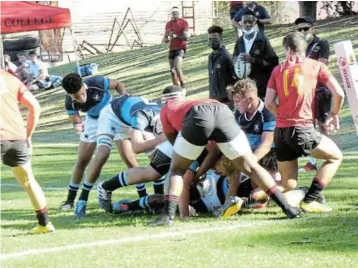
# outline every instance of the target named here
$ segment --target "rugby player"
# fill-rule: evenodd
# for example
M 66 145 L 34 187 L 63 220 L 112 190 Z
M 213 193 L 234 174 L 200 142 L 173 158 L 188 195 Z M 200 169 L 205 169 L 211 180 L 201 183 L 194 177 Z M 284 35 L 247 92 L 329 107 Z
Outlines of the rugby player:
M 314 21 L 309 17 L 300 17 L 295 20 L 296 30 L 303 33 L 307 42 L 306 57 L 319 61 L 327 65 L 328 63 L 330 52 L 330 46 L 328 40 L 319 37 L 315 34 L 314 27 Z M 319 84 L 317 88 L 316 103 L 316 112 L 315 116 L 319 124 L 321 132 L 324 132 L 321 126 L 324 123 L 331 108 L 331 92 L 325 87 Z M 317 163 L 316 158 L 308 157 L 308 161 L 302 169 L 298 170 L 302 172 L 313 171 L 317 171 Z
M 96 137 L 98 122 L 100 111 L 112 101 L 112 95 L 109 90 L 114 89 L 121 95 L 126 94 L 126 88 L 121 82 L 101 76 L 95 76 L 83 81 L 79 74 L 75 73 L 70 73 L 63 78 L 62 86 L 68 94 L 65 99 L 65 106 L 71 122 L 80 138 L 78 150 L 78 156 L 72 172 L 71 180 L 69 186 L 67 200 L 60 206 L 59 210 L 68 210 L 73 208 L 75 199 L 85 170 L 91 159 L 96 147 Z M 79 207 L 85 206 L 89 193 L 94 185 L 91 182 L 85 179 L 82 187 L 82 191 L 79 200 Z M 120 152 L 128 150 L 117 141 L 117 145 Z M 131 159 L 131 162 L 127 161 L 130 166 L 139 166 L 135 159 Z M 78 111 L 84 112 L 87 119 L 83 122 Z M 115 140 L 119 140 L 119 137 L 115 137 Z M 125 154 L 123 152 L 121 156 Z
M 0 131 L 1 153 L 1 159 L 4 164 L 11 167 L 14 175 L 19 183 L 25 190 L 36 212 L 38 222 L 37 226 L 30 230 L 31 234 L 47 233 L 55 231 L 55 228 L 49 219 L 46 201 L 43 191 L 35 178 L 32 170 L 31 159 L 31 139 L 38 122 L 40 114 L 40 106 L 37 100 L 19 79 L 0 68 L 0 105 L 1 109 L 0 118 Z M 26 127 L 24 127 L 24 122 L 20 111 L 19 102 L 28 109 L 27 122 Z
M 169 61 L 170 69 L 172 80 L 174 85 L 180 85 L 184 88 L 184 75 L 182 69 L 182 62 L 185 56 L 186 51 L 187 47 L 187 42 L 189 35 L 188 31 L 189 27 L 188 23 L 183 19 L 179 18 L 179 7 L 173 7 L 172 12 L 172 16 L 171 21 L 167 22 L 165 29 L 165 33 L 162 42 L 165 43 L 170 43 L 169 48 Z
M 268 84 L 265 102 L 268 109 L 277 116 L 277 121 L 274 136 L 274 140 L 279 171 L 281 175 L 282 184 L 286 191 L 297 188 L 298 164 L 297 159 L 302 156 L 311 156 L 325 161 L 318 170 L 307 193 L 301 203 L 301 207 L 304 211 L 316 213 L 328 212 L 333 209 L 316 201 L 321 191 L 329 184 L 340 165 L 342 160 L 342 152 L 332 140 L 314 129 L 314 102 L 317 84 L 321 84 L 327 87 L 333 94 L 333 104 L 329 117 L 323 126 L 327 134 L 339 130 L 339 113 L 344 100 L 344 92 L 325 64 L 305 57 L 307 44 L 303 34 L 297 31 L 288 35 L 283 39 L 283 44 L 286 54 L 286 61 L 275 67 Z M 279 104 L 275 102 L 278 96 Z
M 128 142 L 133 149 L 131 158 L 135 159 L 134 154 L 146 153 L 150 154 L 159 145 L 158 149 L 151 160 L 155 169 L 134 168 L 134 177 L 139 178 L 136 183 L 141 183 L 156 180 L 154 187 L 156 193 L 163 193 L 163 188 L 164 180 L 162 179 L 163 173 L 161 164 L 169 163 L 168 156 L 171 152 L 171 144 L 165 143 L 166 137 L 162 132 L 162 128 L 160 120 L 160 113 L 161 105 L 141 97 L 125 95 L 115 99 L 110 105 L 101 111 L 97 133 L 97 150 L 94 158 L 91 162 L 86 173 L 86 177 L 91 183 L 95 183 L 100 174 L 103 166 L 109 157 L 112 145 L 112 141 L 116 136 L 124 142 Z M 99 184 L 97 188 L 100 206 L 110 213 L 111 209 L 110 203 L 111 199 L 111 192 L 118 186 L 125 186 L 129 185 L 128 178 L 132 176 L 129 168 L 129 171 L 118 174 L 113 179 Z M 141 171 L 150 169 L 150 173 L 141 173 Z M 160 162 L 164 159 L 164 163 Z
M 279 205 L 290 219 L 298 216 L 301 211 L 288 205 L 285 199 L 277 188 L 275 182 L 267 171 L 262 168 L 254 158 L 248 141 L 245 135 L 236 122 L 233 114 L 227 106 L 211 99 L 205 99 L 190 101 L 185 101 L 185 89 L 179 86 L 169 86 L 164 89 L 162 97 L 162 101 L 166 102 L 161 111 L 161 119 L 163 126 L 163 130 L 167 137 L 168 141 L 174 145 L 169 175 L 168 189 L 165 196 L 165 213 L 149 225 L 155 226 L 159 226 L 163 225 L 168 226 L 172 225 L 179 197 L 182 191 L 183 185 L 183 175 L 190 165 L 203 151 L 209 140 L 215 141 L 223 154 L 233 161 L 236 169 L 245 173 Z

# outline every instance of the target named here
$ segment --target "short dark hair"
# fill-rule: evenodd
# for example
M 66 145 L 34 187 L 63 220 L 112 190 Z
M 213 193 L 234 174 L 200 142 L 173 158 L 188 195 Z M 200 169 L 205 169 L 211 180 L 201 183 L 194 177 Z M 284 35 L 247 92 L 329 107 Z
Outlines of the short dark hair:
M 307 23 L 311 25 L 312 26 L 313 26 L 315 21 L 309 16 L 302 16 L 304 17 L 300 17 L 295 20 L 294 24 L 297 25 L 301 23 Z
M 29 54 L 29 56 L 36 56 L 36 52 L 34 51 L 30 51 Z
M 221 36 L 223 32 L 223 28 L 222 28 L 219 26 L 214 25 L 210 27 L 209 27 L 207 31 L 209 34 L 216 33 L 220 34 Z
M 169 86 L 165 87 L 165 88 L 162 93 L 163 94 L 173 94 L 179 92 L 183 92 L 184 90 L 185 89 L 180 86 L 172 85 Z
M 68 94 L 72 94 L 76 93 L 82 88 L 83 84 L 83 82 L 81 76 L 77 73 L 70 73 L 63 78 L 62 82 L 62 86 Z
M 289 48 L 294 52 L 302 54 L 304 54 L 306 53 L 307 45 L 304 34 L 300 32 L 296 31 L 294 32 L 292 32 L 286 35 L 283 40 L 283 45 L 286 50 Z
M 242 17 L 246 15 L 247 16 L 251 15 L 255 17 L 256 19 L 256 16 L 254 12 L 255 11 L 253 11 L 249 9 L 245 10 L 244 9 L 242 16 Z

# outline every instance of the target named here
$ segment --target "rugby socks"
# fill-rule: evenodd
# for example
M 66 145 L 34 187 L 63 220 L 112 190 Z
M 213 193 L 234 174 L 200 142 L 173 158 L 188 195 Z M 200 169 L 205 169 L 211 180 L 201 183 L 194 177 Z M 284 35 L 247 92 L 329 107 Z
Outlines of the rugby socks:
M 154 181 L 153 185 L 154 189 L 154 194 L 164 194 L 164 189 L 165 177 L 164 175 L 161 179 Z
M 125 172 L 122 172 L 118 174 L 111 179 L 106 181 L 102 184 L 102 188 L 108 191 L 113 191 L 119 188 L 128 186 L 128 182 L 127 175 Z
M 69 202 L 73 203 L 76 197 L 77 193 L 79 189 L 79 184 L 70 183 L 68 189 L 67 203 L 68 202 Z
M 48 210 L 47 205 L 46 207 L 40 210 L 36 211 L 36 217 L 38 221 L 39 225 L 44 226 L 46 226 L 49 221 Z
M 146 188 L 145 184 L 143 183 L 139 183 L 141 184 L 136 184 L 136 186 L 137 192 L 140 198 L 143 197 L 145 197 L 147 195 Z
M 87 201 L 88 199 L 89 194 L 93 187 L 94 183 L 91 183 L 86 180 L 85 180 L 82 186 L 82 190 L 79 200 L 82 200 Z
M 303 200 L 303 202 L 308 203 L 315 201 L 320 194 L 320 192 L 324 189 L 326 185 L 320 180 L 316 177 L 315 177 L 312 182 L 312 183 L 305 196 Z
M 128 209 L 133 211 L 136 210 L 149 209 L 151 208 L 149 204 L 148 203 L 148 197 L 150 196 L 146 195 L 148 196 L 142 197 L 139 199 L 130 203 L 128 203 Z
M 174 218 L 176 211 L 178 203 L 179 197 L 174 195 L 165 195 L 164 200 L 165 204 L 164 207 L 166 215 L 169 216 L 169 219 L 174 219 Z
M 285 211 L 290 207 L 286 200 L 281 191 L 278 190 L 276 184 L 275 186 L 268 190 L 266 193 L 273 201 Z

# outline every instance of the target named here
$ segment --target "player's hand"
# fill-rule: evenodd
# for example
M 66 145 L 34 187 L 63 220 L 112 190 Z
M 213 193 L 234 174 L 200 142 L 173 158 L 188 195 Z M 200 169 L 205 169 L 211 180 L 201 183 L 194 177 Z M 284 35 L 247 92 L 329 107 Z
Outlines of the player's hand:
M 74 127 L 77 135 L 81 135 L 82 131 L 83 133 L 84 128 L 84 124 L 81 122 L 82 123 L 75 124 Z
M 247 53 L 243 53 L 241 56 L 241 59 L 246 62 L 250 63 L 254 62 L 254 61 L 253 57 L 249 56 L 251 55 Z
M 170 42 L 169 38 L 166 36 L 163 38 L 163 42 L 166 43 Z
M 337 115 L 335 116 L 330 116 L 327 120 L 323 126 L 325 133 L 329 135 L 333 132 L 336 133 L 340 128 L 339 120 L 339 116 Z

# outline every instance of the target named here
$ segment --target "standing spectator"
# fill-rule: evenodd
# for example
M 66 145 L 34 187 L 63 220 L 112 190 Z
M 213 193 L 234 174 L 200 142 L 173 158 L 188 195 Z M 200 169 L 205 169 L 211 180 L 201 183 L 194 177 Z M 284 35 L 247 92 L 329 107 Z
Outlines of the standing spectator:
M 228 85 L 233 85 L 235 81 L 235 75 L 231 56 L 222 42 L 222 37 L 223 29 L 218 26 L 212 26 L 208 29 L 209 39 L 209 47 L 212 48 L 212 52 L 209 56 L 208 61 L 209 83 L 209 96 L 211 99 L 215 99 L 223 103 L 228 104 L 230 103 L 226 89 Z
M 234 17 L 242 8 L 243 10 L 244 5 L 244 1 L 230 1 L 230 18 L 232 21 Z M 237 30 L 237 36 L 239 39 L 242 35 L 242 31 L 241 28 L 237 28 L 234 24 L 234 26 Z
M 319 61 L 327 65 L 329 60 L 330 48 L 329 43 L 327 40 L 319 38 L 314 32 L 314 21 L 309 17 L 300 17 L 295 20 L 296 30 L 303 33 L 308 44 L 306 52 L 306 57 Z M 318 106 L 316 110 L 324 116 L 316 116 L 320 124 L 324 123 L 326 117 L 329 113 L 331 106 L 331 92 L 325 87 L 321 85 L 318 85 L 317 90 L 319 94 L 321 102 L 325 102 Z M 300 169 L 300 172 L 304 172 L 313 171 L 317 170 L 317 160 L 312 157 L 308 157 L 308 161 L 304 167 Z
M 271 22 L 271 18 L 266 8 L 258 4 L 254 1 L 246 1 L 246 6 L 237 13 L 236 14 L 232 20 L 233 25 L 237 27 L 238 29 L 242 29 L 243 27 L 244 26 L 239 23 L 242 19 L 242 17 L 246 11 L 251 10 L 254 14 L 254 15 L 257 19 L 257 25 L 261 33 L 264 34 L 264 25 L 266 24 L 270 24 Z
M 179 7 L 173 7 L 172 12 L 172 19 L 166 24 L 164 37 L 162 42 L 166 43 L 170 42 L 169 49 L 169 59 L 170 69 L 172 80 L 174 85 L 180 85 L 184 88 L 184 75 L 182 69 L 182 61 L 185 55 L 187 46 L 187 41 L 189 34 L 188 29 L 189 27 L 187 22 L 183 19 L 179 18 Z
M 241 17 L 241 22 L 243 26 L 243 36 L 237 40 L 233 54 L 234 60 L 234 64 L 238 64 L 240 60 L 251 64 L 251 72 L 246 76 L 256 81 L 259 98 L 264 99 L 266 92 L 266 87 L 272 71 L 275 66 L 278 65 L 278 58 L 267 37 L 256 29 L 257 19 L 253 11 L 246 9 Z
M 13 63 L 12 64 L 11 59 L 9 55 L 5 54 L 4 55 L 4 59 L 5 65 L 8 70 L 6 70 L 13 74 L 16 73 L 17 66 Z

